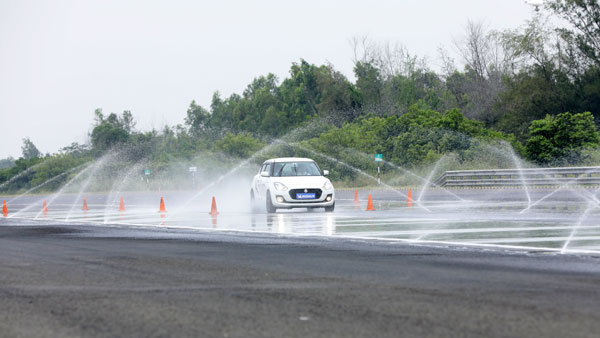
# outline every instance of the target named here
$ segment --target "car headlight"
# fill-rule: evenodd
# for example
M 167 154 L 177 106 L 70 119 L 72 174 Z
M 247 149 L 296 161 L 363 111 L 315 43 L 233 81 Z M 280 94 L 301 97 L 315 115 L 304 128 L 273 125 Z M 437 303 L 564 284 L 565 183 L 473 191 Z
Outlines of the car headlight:
M 323 190 L 329 190 L 333 189 L 333 187 L 330 181 L 326 181 L 324 185 L 323 186 Z
M 280 191 L 284 191 L 288 190 L 288 187 L 283 184 L 279 182 L 275 182 L 274 185 L 276 189 L 276 190 Z

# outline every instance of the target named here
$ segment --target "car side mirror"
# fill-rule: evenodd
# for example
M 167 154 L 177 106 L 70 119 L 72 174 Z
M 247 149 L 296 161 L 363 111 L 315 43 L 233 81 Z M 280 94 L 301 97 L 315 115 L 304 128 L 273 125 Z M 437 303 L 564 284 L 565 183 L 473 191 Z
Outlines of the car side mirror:
M 329 175 L 329 170 L 323 170 L 323 175 L 325 176 Z
M 263 171 L 262 173 L 261 171 L 261 176 L 264 177 L 268 177 L 270 176 L 269 172 L 265 171 Z

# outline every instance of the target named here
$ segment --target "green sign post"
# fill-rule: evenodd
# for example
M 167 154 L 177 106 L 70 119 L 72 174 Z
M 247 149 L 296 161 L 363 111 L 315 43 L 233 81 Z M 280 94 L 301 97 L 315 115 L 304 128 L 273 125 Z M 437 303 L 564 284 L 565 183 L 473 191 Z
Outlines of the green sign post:
M 377 176 L 378 184 L 382 184 L 380 182 L 380 169 L 379 162 L 382 162 L 383 160 L 383 154 L 375 154 L 374 157 L 375 162 L 378 162 Z

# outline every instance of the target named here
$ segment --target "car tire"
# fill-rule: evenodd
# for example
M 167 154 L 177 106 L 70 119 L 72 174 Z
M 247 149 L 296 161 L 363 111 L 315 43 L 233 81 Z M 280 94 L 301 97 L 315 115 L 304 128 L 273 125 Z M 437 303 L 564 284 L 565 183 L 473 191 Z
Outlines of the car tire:
M 268 213 L 274 213 L 276 212 L 276 208 L 274 207 L 272 203 L 271 198 L 270 192 L 267 191 L 266 200 L 266 209 Z
M 333 212 L 335 208 L 335 202 L 330 206 L 326 206 L 325 209 L 326 212 Z

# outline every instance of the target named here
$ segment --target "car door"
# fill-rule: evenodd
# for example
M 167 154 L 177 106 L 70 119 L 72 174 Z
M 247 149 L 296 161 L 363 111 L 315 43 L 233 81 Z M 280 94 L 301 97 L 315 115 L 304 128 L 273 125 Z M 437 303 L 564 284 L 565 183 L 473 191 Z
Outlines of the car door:
M 260 174 L 265 171 L 270 173 L 271 163 L 267 163 L 262 166 L 258 176 L 256 189 L 261 199 L 265 196 L 269 181 L 270 177 L 264 177 Z

